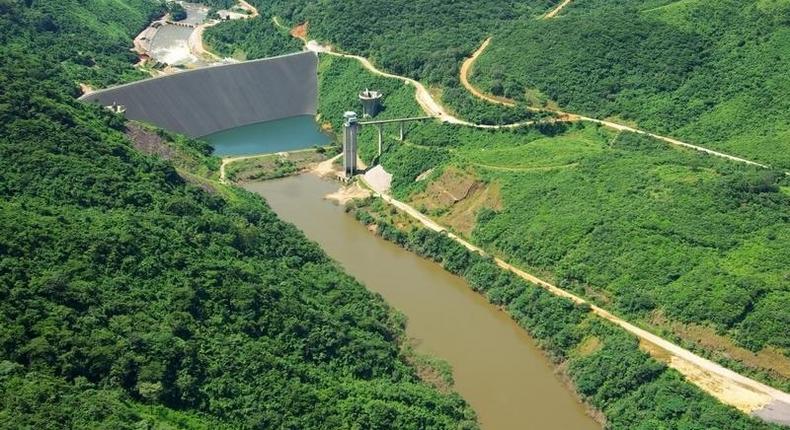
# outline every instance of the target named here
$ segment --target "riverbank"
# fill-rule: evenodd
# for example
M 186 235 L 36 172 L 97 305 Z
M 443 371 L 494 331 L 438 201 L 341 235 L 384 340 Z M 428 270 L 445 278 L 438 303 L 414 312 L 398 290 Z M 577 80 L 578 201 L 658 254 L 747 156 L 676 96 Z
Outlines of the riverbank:
M 429 218 L 410 207 L 386 195 L 374 192 L 376 199 L 351 204 L 356 218 L 365 224 L 376 226 L 373 230 L 382 237 L 442 264 L 449 271 L 465 277 L 494 303 L 505 307 L 513 317 L 543 344 L 549 354 L 560 360 L 561 366 L 571 369 L 571 379 L 584 397 L 599 409 L 604 405 L 595 397 L 604 386 L 591 390 L 585 384 L 586 373 L 597 373 L 600 369 L 585 368 L 588 353 L 604 350 L 607 339 L 617 345 L 619 357 L 600 354 L 596 366 L 617 366 L 617 361 L 631 355 L 635 362 L 628 365 L 628 372 L 641 372 L 633 368 L 641 366 L 642 370 L 652 374 L 646 380 L 628 382 L 635 388 L 645 385 L 670 386 L 678 383 L 667 380 L 680 376 L 676 371 L 703 390 L 689 395 L 687 400 L 706 404 L 724 411 L 728 409 L 703 392 L 713 396 L 723 403 L 772 422 L 787 424 L 783 415 L 789 410 L 783 392 L 748 379 L 658 338 L 571 294 L 522 271 L 497 258 L 486 257 L 482 250 L 450 233 Z M 541 326 L 551 326 L 559 313 L 532 310 L 535 314 L 523 314 L 525 305 L 512 296 L 528 287 L 532 289 L 532 296 L 538 290 L 547 292 L 566 305 L 555 303 L 557 307 L 581 309 L 582 315 L 575 321 L 563 320 L 558 332 L 577 330 L 577 338 L 568 345 L 553 338 L 558 333 L 544 332 Z M 521 279 L 517 285 L 507 288 L 497 287 L 502 275 L 490 277 L 493 266 L 498 271 Z M 615 325 L 590 338 L 590 327 L 582 327 L 589 324 L 600 324 L 600 318 Z M 630 376 L 612 372 L 598 381 L 617 385 Z M 623 407 L 634 407 L 633 400 L 623 397 Z M 672 371 L 661 370 L 656 359 L 662 360 Z M 609 421 L 623 418 L 604 411 Z M 625 331 L 633 341 L 624 341 Z M 585 352 L 574 359 L 574 353 Z M 398 210 L 393 215 L 390 205 Z
M 700 382 L 699 387 L 717 396 L 729 396 L 730 400 L 728 404 L 736 404 L 745 410 L 753 411 L 758 410 L 762 413 L 768 413 L 769 409 L 773 408 L 772 401 L 766 402 L 766 397 L 758 392 L 766 392 L 762 387 L 766 386 L 765 382 L 772 383 L 767 378 L 756 372 L 749 373 L 731 360 L 726 360 L 713 356 L 708 357 L 715 359 L 721 363 L 712 376 L 708 377 L 706 371 L 701 372 L 693 372 L 684 366 L 677 364 L 679 370 L 685 375 L 698 380 Z M 652 328 L 655 332 L 667 336 L 666 341 L 681 354 L 689 353 L 699 358 L 699 355 L 690 353 L 688 349 L 695 348 L 698 354 L 706 354 L 706 351 L 692 343 L 684 342 L 676 337 Z M 747 384 L 756 383 L 758 394 L 749 394 L 747 390 L 742 390 L 741 378 L 746 379 Z M 427 157 L 429 151 L 417 152 L 413 151 L 409 152 L 404 151 L 397 154 L 399 155 L 421 157 L 419 156 Z M 420 138 L 424 141 L 429 137 L 434 136 L 438 139 L 447 138 L 447 136 L 437 132 L 438 133 L 421 133 Z M 696 158 L 696 154 L 689 154 L 684 151 L 679 151 L 671 150 L 672 153 L 680 153 L 685 154 L 683 159 L 680 164 L 683 165 L 686 161 L 685 156 L 689 159 Z M 775 390 L 771 397 L 777 399 L 783 396 L 782 390 Z M 641 325 L 631 324 L 638 329 L 642 329 L 648 326 L 642 321 L 635 321 Z M 618 134 L 612 134 L 609 144 L 619 139 Z M 426 164 L 415 169 L 415 172 L 419 172 L 430 166 Z M 713 159 L 708 161 L 712 163 L 730 164 Z M 453 137 L 458 136 L 463 139 L 463 133 L 454 133 Z M 704 201 L 704 195 L 699 198 L 694 198 L 694 200 Z M 439 144 L 434 147 L 438 152 L 441 149 Z M 480 145 L 480 151 L 486 150 L 484 145 Z M 451 151 L 456 149 L 452 145 L 448 145 Z M 413 173 L 404 168 L 404 171 L 408 174 Z M 518 246 L 517 242 L 513 242 L 513 247 Z M 632 171 L 639 174 L 638 168 Z M 778 404 L 787 402 L 777 400 Z M 733 372 L 732 370 L 745 373 L 743 374 Z M 610 305 L 602 304 L 607 309 Z M 577 147 L 575 149 L 584 149 L 584 147 Z M 705 377 L 705 379 L 697 379 L 701 376 Z M 392 165 L 398 165 L 393 160 Z M 503 141 L 510 142 L 508 138 Z M 417 165 L 420 163 L 412 162 L 413 164 Z M 661 149 L 669 152 L 669 149 Z M 528 155 L 528 151 L 523 152 Z M 514 164 L 518 165 L 513 159 Z M 512 228 L 516 228 L 515 224 Z M 527 244 L 523 246 L 531 246 Z M 764 379 L 761 383 L 760 379 Z M 630 133 L 623 133 L 626 135 Z
M 527 333 L 516 325 L 509 317 L 472 290 L 462 279 L 447 272 L 435 263 L 370 234 L 368 229 L 346 213 L 343 207 L 329 202 L 324 198 L 338 190 L 340 183 L 334 180 L 322 180 L 317 175 L 307 174 L 277 180 L 244 184 L 245 188 L 263 196 L 279 217 L 296 225 L 311 239 L 315 241 L 348 272 L 373 291 L 382 295 L 389 304 L 404 314 L 407 319 L 406 334 L 414 340 L 416 351 L 445 359 L 453 369 L 454 389 L 466 399 L 478 413 L 482 427 L 488 430 L 520 428 L 527 423 L 542 429 L 591 429 L 600 427 L 585 413 L 585 408 L 566 387 L 550 362 Z
M 324 169 L 325 162 L 335 160 L 338 156 L 328 157 L 326 152 L 332 148 L 316 148 L 292 151 L 223 158 L 220 166 L 219 177 L 222 183 L 241 183 L 274 179 L 298 174 L 309 171 L 318 172 Z
M 568 361 L 568 357 L 578 350 L 600 349 L 604 342 L 601 337 L 611 337 L 615 343 L 626 342 L 617 348 L 624 348 L 646 367 L 654 370 L 653 378 L 645 383 L 661 386 L 686 383 L 664 380 L 673 378 L 674 371 L 682 373 L 687 379 L 725 404 L 731 405 L 748 414 L 753 414 L 775 422 L 782 422 L 785 406 L 781 399 L 781 393 L 770 388 L 745 378 L 667 342 L 618 318 L 606 311 L 588 303 L 582 299 L 520 270 L 495 257 L 490 263 L 499 270 L 513 274 L 526 281 L 534 288 L 540 287 L 573 306 L 581 306 L 585 315 L 579 319 L 587 324 L 600 324 L 600 318 L 614 324 L 593 339 L 581 337 L 575 345 L 558 349 L 553 346 L 550 337 L 545 351 L 554 359 L 558 369 L 575 388 L 579 382 L 579 375 L 567 371 L 577 361 Z M 366 190 L 357 181 L 349 187 L 322 196 L 351 206 L 356 219 L 366 225 L 368 230 L 426 257 L 445 264 L 444 258 L 437 258 L 416 248 L 410 248 L 403 237 L 416 228 L 427 228 L 459 244 L 472 257 L 484 254 L 482 250 L 456 236 L 434 221 L 407 205 L 382 194 Z M 371 216 L 364 205 L 357 207 L 353 200 L 365 199 L 370 195 L 375 195 L 394 207 L 396 211 L 380 207 L 377 215 Z M 489 295 L 489 300 L 506 310 L 514 319 L 519 320 L 511 307 L 513 300 Z M 724 407 L 701 392 L 695 392 L 692 401 Z M 589 328 L 581 329 L 581 323 L 577 322 L 576 327 L 559 328 L 559 331 L 574 330 L 587 333 Z M 327 174 L 333 171 L 332 161 L 322 163 L 322 173 Z M 653 369 L 657 364 L 656 358 L 674 370 L 668 371 Z M 627 342 L 620 339 L 627 331 L 641 342 Z M 542 324 L 551 324 L 551 315 L 544 315 L 539 318 L 549 318 Z M 381 214 L 396 221 L 382 221 Z M 460 271 L 447 268 L 453 273 L 466 276 Z M 532 335 L 535 326 L 525 326 Z M 586 398 L 590 400 L 589 393 L 581 392 Z M 488 286 L 477 291 L 487 292 Z M 615 330 L 613 326 L 619 326 L 622 332 Z M 538 333 L 538 340 L 546 341 Z M 542 323 L 536 320 L 530 324 Z M 615 380 L 618 375 L 611 375 Z M 633 388 L 641 387 L 640 383 Z
M 706 386 L 700 385 L 702 387 L 706 389 L 707 390 L 711 390 L 715 388 L 720 387 L 720 385 L 719 381 L 713 381 L 714 383 Z M 688 376 L 694 373 L 688 370 L 682 370 L 685 368 L 682 366 L 678 366 L 678 369 L 687 373 L 683 373 L 691 380 L 693 380 L 692 376 Z M 738 407 L 741 407 L 747 410 L 755 407 L 757 406 L 751 405 L 742 405 Z M 541 284 L 542 281 L 539 280 L 538 281 L 536 277 L 534 280 L 530 280 L 541 285 L 546 286 L 550 286 L 552 285 L 546 283 L 546 285 Z M 763 405 L 764 406 L 766 405 L 765 404 L 761 398 L 758 403 Z M 510 267 L 510 269 L 515 271 L 517 269 Z M 750 398 L 754 396 L 746 396 L 746 398 L 752 399 Z M 596 311 L 599 315 L 603 316 L 604 315 Z M 704 376 L 705 372 L 703 372 Z M 439 228 L 441 228 L 440 225 Z M 551 288 L 548 289 L 551 290 Z

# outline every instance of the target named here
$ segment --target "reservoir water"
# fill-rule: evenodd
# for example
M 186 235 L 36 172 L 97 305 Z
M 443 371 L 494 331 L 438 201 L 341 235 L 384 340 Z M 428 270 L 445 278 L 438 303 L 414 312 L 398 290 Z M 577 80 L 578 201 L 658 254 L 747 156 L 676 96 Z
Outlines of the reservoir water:
M 225 130 L 202 137 L 214 147 L 214 154 L 218 156 L 237 156 L 298 150 L 329 143 L 329 137 L 321 132 L 312 115 L 304 115 L 257 123 Z
M 585 412 L 583 407 L 554 372 L 551 364 L 523 329 L 517 326 L 508 315 L 491 305 L 485 298 L 471 290 L 462 279 L 446 272 L 438 265 L 375 236 L 340 207 L 323 199 L 326 194 L 337 190 L 339 184 L 308 175 L 245 185 L 247 189 L 263 196 L 281 219 L 293 223 L 318 244 L 350 274 L 408 317 L 407 334 L 417 341 L 417 350 L 445 359 L 452 367 L 456 389 L 476 411 L 484 430 L 534 429 L 539 430 L 582 430 L 601 428 Z

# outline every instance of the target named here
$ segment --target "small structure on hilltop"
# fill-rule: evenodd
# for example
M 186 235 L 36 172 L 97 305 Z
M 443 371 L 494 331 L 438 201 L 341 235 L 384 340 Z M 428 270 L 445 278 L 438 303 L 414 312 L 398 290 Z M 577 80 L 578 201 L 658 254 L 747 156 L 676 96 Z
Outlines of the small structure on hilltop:
M 361 101 L 363 109 L 363 117 L 374 117 L 379 112 L 381 105 L 382 93 L 372 90 L 366 89 L 359 93 L 359 100 Z

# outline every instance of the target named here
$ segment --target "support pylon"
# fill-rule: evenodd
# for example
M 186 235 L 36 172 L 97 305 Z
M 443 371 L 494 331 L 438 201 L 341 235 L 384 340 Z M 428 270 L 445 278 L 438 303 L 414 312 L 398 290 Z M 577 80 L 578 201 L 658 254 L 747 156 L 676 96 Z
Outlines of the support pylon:
M 382 134 L 382 125 L 378 125 L 377 130 L 378 128 L 378 156 L 380 157 L 382 154 L 383 132 Z

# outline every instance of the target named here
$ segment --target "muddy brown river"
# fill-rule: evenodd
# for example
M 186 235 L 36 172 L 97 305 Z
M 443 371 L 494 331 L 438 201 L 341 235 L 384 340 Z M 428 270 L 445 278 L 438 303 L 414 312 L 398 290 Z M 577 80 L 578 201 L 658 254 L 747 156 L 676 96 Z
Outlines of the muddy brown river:
M 315 241 L 350 274 L 371 290 L 381 294 L 387 302 L 408 317 L 407 334 L 417 342 L 417 350 L 443 359 L 452 366 L 456 389 L 476 411 L 484 430 L 539 429 L 585 430 L 601 428 L 586 413 L 571 391 L 556 376 L 550 363 L 533 341 L 508 315 L 489 304 L 485 298 L 471 290 L 462 279 L 446 272 L 437 264 L 424 259 L 375 236 L 340 207 L 323 199 L 325 195 L 338 189 L 339 184 L 307 174 L 301 176 L 244 185 L 247 189 L 262 195 L 281 218 L 296 225 L 311 239 Z

